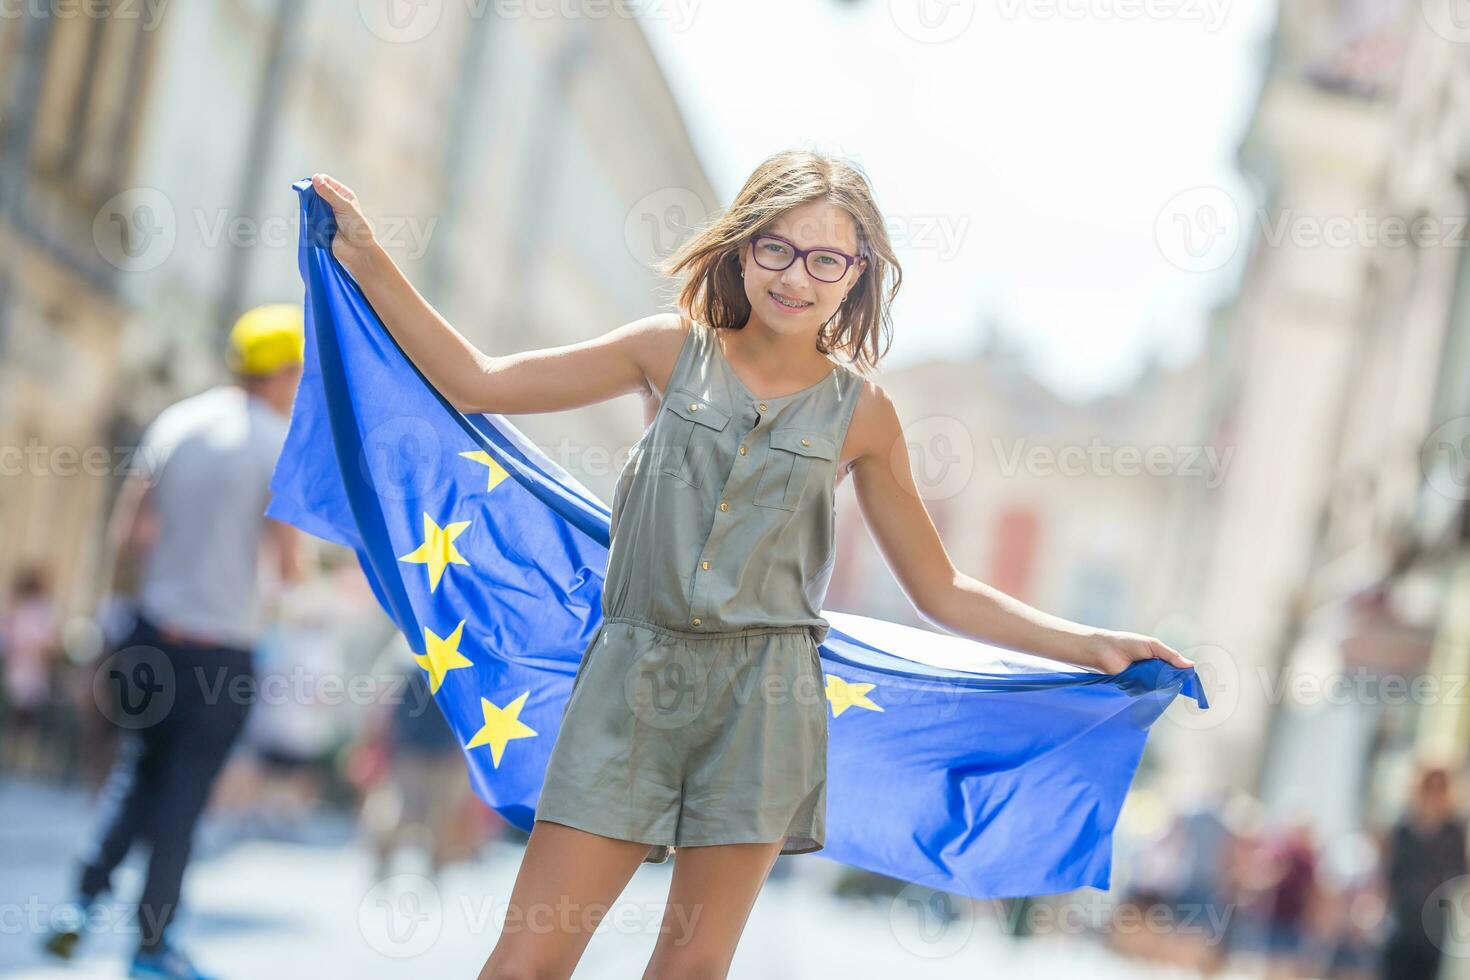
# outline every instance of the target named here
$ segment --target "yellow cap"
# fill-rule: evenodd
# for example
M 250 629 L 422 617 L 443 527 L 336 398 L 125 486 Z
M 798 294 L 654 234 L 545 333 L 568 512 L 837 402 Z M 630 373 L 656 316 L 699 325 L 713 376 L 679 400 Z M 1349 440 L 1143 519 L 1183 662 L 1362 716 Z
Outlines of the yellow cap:
M 271 374 L 281 369 L 301 365 L 304 361 L 304 321 L 302 307 L 291 304 L 269 304 L 256 307 L 243 314 L 232 327 L 229 337 L 227 357 L 231 370 L 240 375 L 259 376 Z

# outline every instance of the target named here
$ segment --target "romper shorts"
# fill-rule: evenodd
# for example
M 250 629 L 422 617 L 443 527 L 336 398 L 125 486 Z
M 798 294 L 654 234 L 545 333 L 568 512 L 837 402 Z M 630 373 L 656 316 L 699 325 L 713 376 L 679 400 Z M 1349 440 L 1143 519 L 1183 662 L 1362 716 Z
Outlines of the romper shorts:
M 644 863 L 664 863 L 675 847 L 782 841 L 782 855 L 821 850 L 825 836 L 827 705 L 818 645 L 808 625 L 757 627 L 721 632 L 691 632 L 624 617 L 606 617 L 584 652 L 549 760 L 535 816 L 605 836 L 650 844 Z

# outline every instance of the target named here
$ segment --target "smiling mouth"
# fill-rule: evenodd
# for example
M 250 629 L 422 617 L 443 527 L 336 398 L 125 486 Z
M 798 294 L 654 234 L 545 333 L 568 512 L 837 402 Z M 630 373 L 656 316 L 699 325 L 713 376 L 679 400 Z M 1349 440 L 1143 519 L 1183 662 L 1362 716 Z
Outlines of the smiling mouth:
M 788 299 L 773 291 L 768 291 L 768 294 L 779 304 L 790 309 L 802 309 L 812 305 L 812 303 Z

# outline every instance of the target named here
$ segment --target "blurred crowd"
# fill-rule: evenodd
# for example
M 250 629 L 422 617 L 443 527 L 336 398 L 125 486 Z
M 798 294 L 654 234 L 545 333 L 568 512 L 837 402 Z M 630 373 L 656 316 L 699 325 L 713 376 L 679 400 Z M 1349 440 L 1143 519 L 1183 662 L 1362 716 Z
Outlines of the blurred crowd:
M 1114 947 L 1133 956 L 1192 967 L 1206 976 L 1230 970 L 1274 978 L 1301 977 L 1402 980 L 1432 980 L 1463 939 L 1466 873 L 1466 826 L 1455 798 L 1456 771 L 1436 760 L 1423 759 L 1401 814 L 1391 825 L 1327 839 L 1301 814 L 1277 820 L 1265 818 L 1260 802 L 1244 794 L 1223 794 L 1172 814 L 1158 834 L 1139 845 L 1131 881 L 1118 909 L 1132 921 L 1156 924 L 1150 928 L 1114 929 L 1110 934 Z

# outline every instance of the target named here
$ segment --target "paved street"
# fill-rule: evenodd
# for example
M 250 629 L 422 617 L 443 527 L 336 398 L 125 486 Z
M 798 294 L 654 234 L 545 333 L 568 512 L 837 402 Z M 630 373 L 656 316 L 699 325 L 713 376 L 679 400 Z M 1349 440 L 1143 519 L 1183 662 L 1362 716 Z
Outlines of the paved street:
M 493 944 L 520 855 L 519 844 L 492 845 L 481 862 L 451 867 L 437 886 L 407 868 L 375 886 L 367 854 L 355 844 L 347 821 L 324 817 L 317 826 L 320 842 L 228 841 L 219 820 L 205 823 L 176 938 L 206 967 L 227 978 L 473 977 Z M 829 894 L 839 866 L 822 858 L 793 858 L 788 875 L 769 882 L 753 914 L 731 976 L 772 980 L 836 976 L 901 976 L 909 980 L 948 977 L 1002 976 L 1013 978 L 1180 976 L 1122 962 L 1085 937 L 1018 941 L 997 934 L 993 922 L 981 916 L 944 928 L 935 919 L 923 926 L 912 903 L 843 901 Z M 78 961 L 54 967 L 39 956 L 33 931 L 68 890 L 70 856 L 89 823 L 87 801 L 81 792 L 10 782 L 0 786 L 0 975 L 27 978 L 122 977 L 124 956 L 135 940 L 137 927 L 126 904 L 108 908 L 111 921 L 87 937 Z M 637 978 L 660 925 L 671 866 L 642 867 L 599 932 L 576 975 L 580 978 Z M 135 854 L 117 878 L 123 896 L 136 895 L 143 865 Z

